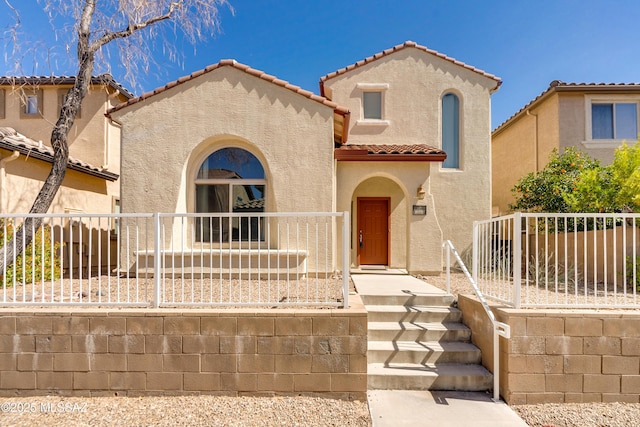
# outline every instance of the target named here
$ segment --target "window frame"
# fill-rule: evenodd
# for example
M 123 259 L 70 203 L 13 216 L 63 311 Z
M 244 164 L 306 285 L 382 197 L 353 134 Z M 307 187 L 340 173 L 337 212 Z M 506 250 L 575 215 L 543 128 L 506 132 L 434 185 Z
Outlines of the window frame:
M 58 104 L 57 109 L 58 114 L 59 114 L 62 108 L 66 94 L 69 92 L 70 88 L 66 88 L 68 89 L 59 89 L 57 94 L 58 100 L 57 99 Z M 82 116 L 82 105 L 80 105 L 78 109 L 77 113 L 75 117 L 76 119 L 80 119 Z
M 20 96 L 20 119 L 39 118 L 43 118 L 44 114 L 43 89 L 23 89 L 22 96 Z M 37 113 L 27 113 L 28 99 L 29 97 L 33 97 L 35 96 L 37 100 Z
M 233 216 L 233 186 L 255 186 L 259 185 L 263 186 L 263 196 L 264 202 L 263 213 L 267 213 L 267 201 L 268 181 L 266 177 L 266 170 L 262 161 L 251 151 L 244 147 L 234 146 L 223 146 L 207 152 L 205 155 L 201 156 L 196 164 L 191 189 L 193 200 L 192 207 L 194 213 L 201 214 L 221 214 Z M 265 178 L 260 179 L 254 178 L 245 179 L 231 178 L 224 179 L 216 178 L 198 178 L 199 172 L 202 166 L 212 154 L 225 149 L 239 149 L 247 152 L 253 156 L 261 165 Z M 229 187 L 228 196 L 228 202 L 229 210 L 226 212 L 198 212 L 197 185 L 226 185 Z M 266 236 L 264 233 L 258 240 L 248 239 L 250 240 L 233 239 L 233 233 L 229 233 L 228 238 L 209 241 L 197 237 L 197 223 L 194 219 L 192 238 L 193 244 L 202 247 L 217 247 L 228 248 L 239 247 L 249 244 L 253 245 L 257 244 L 261 245 L 266 245 Z
M 0 119 L 5 119 L 6 117 L 6 93 L 4 88 L 0 88 Z
M 443 92 L 439 100 L 440 106 L 439 110 L 440 112 L 440 118 L 439 122 L 440 128 L 440 145 L 441 149 L 447 152 L 447 159 L 440 164 L 440 171 L 449 171 L 453 172 L 458 171 L 462 171 L 463 167 L 463 125 L 462 127 L 463 119 L 463 100 L 461 94 L 456 91 L 450 89 Z M 457 162 L 456 166 L 445 166 L 446 161 L 449 160 L 449 154 L 444 146 L 444 100 L 447 95 L 455 96 L 457 100 L 457 148 Z
M 590 149 L 605 148 L 616 148 L 621 145 L 623 141 L 636 141 L 636 139 L 622 138 L 616 138 L 615 120 L 616 120 L 615 104 L 636 104 L 636 130 L 640 132 L 640 98 L 636 95 L 585 95 L 585 140 L 581 142 L 585 147 Z M 613 110 L 612 124 L 615 137 L 603 139 L 593 139 L 593 120 L 592 113 L 594 104 L 613 104 Z
M 384 117 L 386 117 L 385 111 L 386 97 L 386 92 L 390 86 L 388 83 L 357 83 L 356 88 L 361 91 L 360 100 L 360 119 L 356 121 L 356 125 L 365 126 L 390 126 L 390 121 Z M 365 108 L 364 97 L 365 93 L 373 93 L 371 92 L 380 93 L 380 118 L 365 118 Z

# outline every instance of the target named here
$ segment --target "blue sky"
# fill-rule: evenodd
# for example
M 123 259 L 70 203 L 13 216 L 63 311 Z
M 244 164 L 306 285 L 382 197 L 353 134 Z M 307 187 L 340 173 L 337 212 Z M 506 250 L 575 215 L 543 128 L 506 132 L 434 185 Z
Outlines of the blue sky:
M 222 33 L 194 48 L 185 44 L 183 63 L 176 64 L 162 58 L 162 52 L 155 52 L 156 59 L 165 65 L 138 79 L 137 95 L 223 59 L 232 58 L 317 93 L 319 77 L 407 40 L 411 40 L 503 78 L 503 86 L 492 97 L 492 128 L 496 127 L 548 87 L 552 80 L 571 82 L 640 82 L 640 2 L 636 0 L 404 0 L 229 0 L 235 9 L 234 15 L 225 8 L 221 14 Z M 35 0 L 13 0 L 21 10 L 23 33 L 34 39 L 43 40 L 42 47 L 56 44 L 49 27 Z M 25 64 L 24 74 L 69 74 L 74 72 L 65 58 L 51 64 L 41 63 L 38 69 Z M 11 68 L 6 39 L 3 45 L 4 63 L 0 73 L 7 74 Z M 4 1 L 0 6 L 0 28 L 5 29 L 9 21 Z M 117 66 L 112 69 L 113 77 L 128 86 Z

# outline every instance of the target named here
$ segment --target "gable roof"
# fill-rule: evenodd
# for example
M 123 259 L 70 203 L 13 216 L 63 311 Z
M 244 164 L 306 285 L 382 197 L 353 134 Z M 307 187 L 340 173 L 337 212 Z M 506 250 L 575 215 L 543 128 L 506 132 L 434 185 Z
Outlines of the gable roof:
M 287 89 L 302 96 L 315 101 L 332 108 L 338 113 L 343 114 L 349 114 L 349 110 L 322 96 L 317 95 L 312 92 L 303 89 L 286 81 L 279 79 L 260 70 L 255 69 L 231 59 L 226 59 L 185 76 L 149 92 L 144 93 L 138 97 L 130 99 L 126 102 L 109 109 L 108 114 L 117 111 L 126 107 L 143 101 L 162 92 L 215 70 L 227 66 L 231 67 Z
M 568 83 L 558 80 L 553 80 L 549 85 L 549 87 L 502 123 L 492 131 L 492 136 L 502 131 L 524 114 L 537 106 L 554 93 L 561 92 L 607 93 L 611 93 L 640 92 L 640 83 L 576 83 L 572 82 Z
M 52 148 L 44 145 L 15 131 L 15 129 L 8 127 L 0 127 L 0 148 L 12 151 L 17 151 L 26 156 L 38 159 L 49 163 L 53 163 L 53 158 L 54 152 Z M 67 168 L 110 181 L 115 181 L 119 178 L 118 174 L 103 170 L 97 167 L 70 157 Z
M 76 80 L 76 76 L 0 76 L 0 86 L 43 85 L 73 85 Z M 135 97 L 131 92 L 115 80 L 113 78 L 109 73 L 91 77 L 90 85 L 105 85 L 110 87 L 119 92 L 128 99 Z
M 412 41 L 406 41 L 402 44 L 400 44 L 368 57 L 348 66 L 328 74 L 320 78 L 320 92 L 324 97 L 324 82 L 328 80 L 353 70 L 394 53 L 409 48 L 414 48 L 438 57 L 495 81 L 496 85 L 493 91 L 498 89 L 502 82 L 500 78 L 494 75 L 445 55 L 434 50 L 418 44 Z
M 334 110 L 334 141 L 340 143 L 345 143 L 347 139 L 349 110 L 326 98 L 315 94 L 274 76 L 240 63 L 232 59 L 224 59 L 219 62 L 180 78 L 156 89 L 129 100 L 114 107 L 107 111 L 108 118 L 111 113 L 118 111 L 129 106 L 143 101 L 174 87 L 220 68 L 228 66 L 281 87 L 287 89 L 308 99 L 315 101 L 331 108 Z

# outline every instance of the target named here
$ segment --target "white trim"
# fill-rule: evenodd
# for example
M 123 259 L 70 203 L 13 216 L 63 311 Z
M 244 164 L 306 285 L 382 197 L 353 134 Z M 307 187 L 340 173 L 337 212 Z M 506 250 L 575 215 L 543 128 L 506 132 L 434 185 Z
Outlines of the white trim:
M 620 147 L 624 142 L 633 144 L 633 141 L 628 141 L 625 139 L 613 139 L 609 140 L 599 139 L 597 140 L 586 140 L 581 142 L 586 148 L 591 149 L 614 149 Z
M 372 119 L 362 119 L 356 121 L 356 125 L 361 126 L 376 126 L 385 127 L 390 125 L 390 121 L 388 120 Z
M 356 87 L 364 91 L 381 91 L 389 89 L 389 84 L 387 83 L 358 83 L 357 82 Z

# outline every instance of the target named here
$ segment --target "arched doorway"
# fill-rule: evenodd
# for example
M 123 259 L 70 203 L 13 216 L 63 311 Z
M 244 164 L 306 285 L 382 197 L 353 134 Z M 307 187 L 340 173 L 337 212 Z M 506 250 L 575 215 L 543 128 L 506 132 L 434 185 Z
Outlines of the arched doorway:
M 405 194 L 399 184 L 387 177 L 376 176 L 365 179 L 355 189 L 352 196 L 353 218 L 353 230 L 355 243 L 352 254 L 357 261 L 357 266 L 386 266 L 392 268 L 406 268 L 407 262 L 407 204 Z

